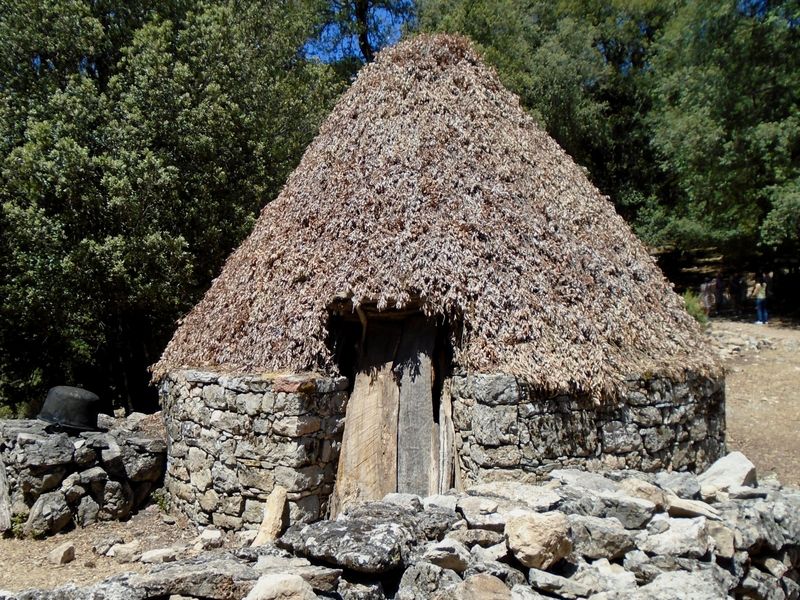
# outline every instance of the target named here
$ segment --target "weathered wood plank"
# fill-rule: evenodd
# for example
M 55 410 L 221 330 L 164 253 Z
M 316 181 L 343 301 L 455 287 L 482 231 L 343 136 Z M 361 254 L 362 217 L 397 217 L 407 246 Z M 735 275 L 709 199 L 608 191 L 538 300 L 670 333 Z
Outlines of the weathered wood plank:
M 454 486 L 454 471 L 456 464 L 455 458 L 457 454 L 455 447 L 455 433 L 452 415 L 452 401 L 450 391 L 450 379 L 444 382 L 440 401 L 439 420 L 439 444 L 438 448 L 439 476 L 437 493 L 445 493 Z
M 433 400 L 432 396 L 433 374 L 432 358 L 436 336 L 436 326 L 419 316 L 405 321 L 400 345 L 395 363 L 395 369 L 400 383 L 399 398 L 397 473 L 397 492 L 426 496 L 435 492 L 434 465 L 433 450 L 434 428 Z
M 335 489 L 331 501 L 331 517 L 344 510 L 349 503 L 356 501 L 380 500 L 385 494 L 396 491 L 397 433 L 399 391 L 392 369 L 402 330 L 401 323 L 388 324 L 370 321 L 364 349 L 347 409 Z

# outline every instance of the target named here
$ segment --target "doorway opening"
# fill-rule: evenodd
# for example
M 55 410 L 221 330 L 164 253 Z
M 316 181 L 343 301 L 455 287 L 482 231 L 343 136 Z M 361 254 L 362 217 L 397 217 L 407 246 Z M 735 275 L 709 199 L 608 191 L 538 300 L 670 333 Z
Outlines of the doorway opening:
M 345 304 L 331 309 L 329 344 L 341 373 L 350 379 L 350 391 L 335 487 L 331 503 L 331 514 L 335 515 L 352 501 L 379 500 L 391 492 L 412 493 L 425 496 L 447 490 L 452 486 L 454 465 L 453 430 L 449 392 L 453 353 L 451 322 L 427 318 L 416 305 L 393 311 L 378 311 L 374 305 L 361 305 L 356 312 Z

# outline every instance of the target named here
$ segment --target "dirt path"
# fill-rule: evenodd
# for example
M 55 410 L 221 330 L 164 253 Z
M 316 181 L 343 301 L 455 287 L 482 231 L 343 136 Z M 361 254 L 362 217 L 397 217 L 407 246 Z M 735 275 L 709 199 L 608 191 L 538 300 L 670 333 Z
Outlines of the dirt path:
M 775 473 L 782 483 L 800 487 L 800 328 L 793 324 L 775 322 L 765 326 L 732 321 L 716 320 L 712 324 L 712 334 L 723 346 L 723 358 L 726 368 L 727 434 L 728 450 L 740 450 L 755 463 L 759 474 Z

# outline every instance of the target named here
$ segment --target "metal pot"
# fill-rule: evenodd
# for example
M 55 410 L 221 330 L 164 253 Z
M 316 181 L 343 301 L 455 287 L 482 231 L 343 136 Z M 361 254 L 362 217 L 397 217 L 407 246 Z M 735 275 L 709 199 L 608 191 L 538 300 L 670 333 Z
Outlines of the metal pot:
M 97 420 L 101 405 L 99 397 L 95 394 L 82 388 L 67 386 L 56 386 L 49 390 L 38 419 L 66 428 L 78 430 L 97 430 Z

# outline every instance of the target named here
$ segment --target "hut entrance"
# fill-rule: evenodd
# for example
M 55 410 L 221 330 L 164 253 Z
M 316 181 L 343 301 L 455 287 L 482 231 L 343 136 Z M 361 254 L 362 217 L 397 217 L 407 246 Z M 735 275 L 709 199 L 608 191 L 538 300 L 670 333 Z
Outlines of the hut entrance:
M 426 496 L 450 487 L 452 482 L 452 424 L 447 393 L 442 394 L 444 376 L 449 368 L 442 350 L 443 328 L 417 312 L 405 313 L 367 313 L 360 311 L 361 318 L 357 357 L 353 362 L 353 386 L 348 404 L 335 488 L 331 501 L 331 514 L 335 515 L 352 501 L 380 500 L 388 492 L 403 492 Z M 450 458 L 442 458 L 442 448 Z M 450 434 L 443 436 L 443 428 Z

